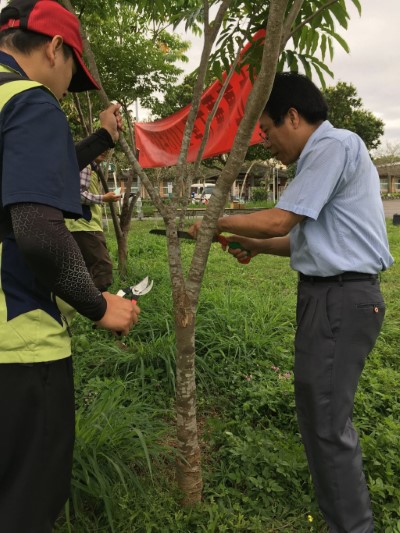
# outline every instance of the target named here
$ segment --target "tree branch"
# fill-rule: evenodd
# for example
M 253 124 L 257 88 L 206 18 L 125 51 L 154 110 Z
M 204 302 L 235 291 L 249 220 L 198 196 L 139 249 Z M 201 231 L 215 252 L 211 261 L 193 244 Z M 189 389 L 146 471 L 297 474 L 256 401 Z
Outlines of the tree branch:
M 270 8 L 266 30 L 267 38 L 265 39 L 260 71 L 256 79 L 246 105 L 244 116 L 240 124 L 227 162 L 219 178 L 218 183 L 208 205 L 199 234 L 189 273 L 187 288 L 192 300 L 196 306 L 212 238 L 215 231 L 216 222 L 231 186 L 241 168 L 253 131 L 269 97 L 274 79 L 280 52 L 280 46 L 282 35 L 282 31 L 288 0 L 271 0 Z M 201 249 L 203 253 L 198 253 L 197 248 Z
M 86 123 L 79 98 L 77 94 L 78 93 L 73 93 L 73 100 L 78 113 L 84 134 L 87 136 L 89 135 L 89 131 Z
M 281 43 L 281 51 L 283 51 L 289 39 L 297 32 L 309 22 L 316 17 L 330 6 L 340 1 L 338 0 L 328 0 L 328 2 L 314 13 L 305 19 L 295 28 L 291 30 L 292 25 L 294 22 L 305 0 L 295 0 L 291 10 L 285 22 L 284 26 L 284 30 Z
M 240 42 L 237 54 L 234 60 L 223 84 L 221 88 L 217 98 L 214 104 L 211 112 L 208 116 L 204 129 L 204 133 L 197 157 L 194 167 L 194 175 L 196 175 L 198 171 L 206 145 L 208 141 L 210 131 L 211 123 L 218 109 L 220 103 L 223 97 L 231 79 L 239 62 L 244 41 L 244 37 Z M 250 21 L 247 28 L 248 29 Z
M 220 6 L 215 19 L 207 31 L 204 32 L 204 43 L 196 82 L 193 93 L 192 105 L 187 118 L 183 135 L 181 148 L 178 160 L 177 166 L 180 171 L 178 176 L 177 185 L 175 193 L 175 197 L 177 200 L 178 191 L 182 189 L 183 175 L 182 171 L 186 161 L 190 143 L 191 136 L 199 108 L 210 55 L 212 47 L 220 29 L 224 16 L 232 0 L 223 0 Z M 205 0 L 205 11 L 207 8 L 207 0 Z

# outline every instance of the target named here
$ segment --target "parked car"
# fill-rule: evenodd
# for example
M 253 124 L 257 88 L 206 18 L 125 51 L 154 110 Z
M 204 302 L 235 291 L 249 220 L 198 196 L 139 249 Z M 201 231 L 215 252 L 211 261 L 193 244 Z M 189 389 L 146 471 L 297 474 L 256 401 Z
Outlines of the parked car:
M 196 183 L 191 185 L 191 195 L 193 203 L 207 203 L 215 187 L 215 183 Z

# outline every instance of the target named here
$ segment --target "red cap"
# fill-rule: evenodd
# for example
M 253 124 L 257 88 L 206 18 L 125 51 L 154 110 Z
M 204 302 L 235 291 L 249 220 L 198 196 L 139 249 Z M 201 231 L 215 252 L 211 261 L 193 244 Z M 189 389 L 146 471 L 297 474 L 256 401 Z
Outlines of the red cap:
M 17 28 L 42 34 L 52 37 L 59 34 L 63 39 L 64 43 L 72 48 L 76 60 L 77 72 L 72 78 L 70 85 L 67 89 L 71 92 L 78 92 L 95 89 L 99 89 L 98 84 L 91 75 L 82 58 L 83 49 L 82 40 L 80 33 L 80 26 L 78 18 L 54 0 L 13 0 L 0 12 L 0 32 L 12 28 Z

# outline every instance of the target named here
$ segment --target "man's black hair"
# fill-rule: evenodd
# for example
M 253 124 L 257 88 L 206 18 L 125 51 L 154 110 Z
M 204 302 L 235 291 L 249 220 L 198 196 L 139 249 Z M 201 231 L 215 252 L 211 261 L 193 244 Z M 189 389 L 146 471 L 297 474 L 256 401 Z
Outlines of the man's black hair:
M 33 51 L 37 49 L 51 41 L 52 37 L 42 34 L 26 30 L 14 29 L 11 28 L 0 32 L 0 47 L 5 46 L 15 50 L 23 54 L 29 55 Z M 63 51 L 65 59 L 67 59 L 73 55 L 72 49 L 67 45 L 63 44 Z
M 296 109 L 301 116 L 310 124 L 314 124 L 327 119 L 328 111 L 328 106 L 321 92 L 311 80 L 304 75 L 292 72 L 276 73 L 270 97 L 265 107 L 264 111 L 273 121 L 276 126 L 281 125 L 290 108 Z

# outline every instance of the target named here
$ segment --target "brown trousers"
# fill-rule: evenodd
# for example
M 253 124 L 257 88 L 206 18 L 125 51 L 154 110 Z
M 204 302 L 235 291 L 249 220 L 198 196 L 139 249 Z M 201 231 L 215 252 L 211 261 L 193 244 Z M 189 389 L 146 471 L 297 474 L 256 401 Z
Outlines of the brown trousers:
M 80 249 L 84 259 L 86 266 L 95 285 L 99 290 L 104 291 L 108 290 L 113 281 L 112 268 L 112 262 L 106 245 L 106 241 L 103 232 L 81 231 L 77 232 L 71 232 Z

